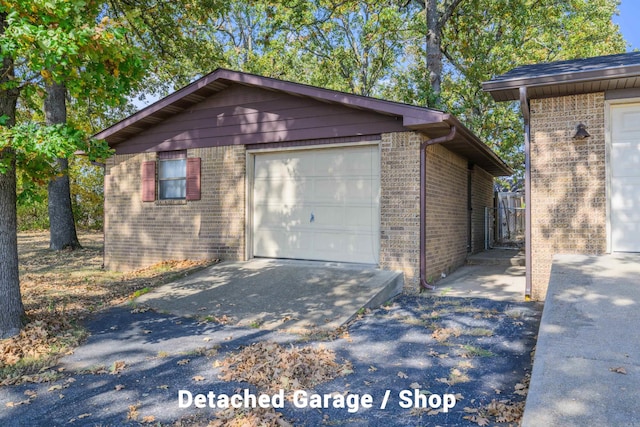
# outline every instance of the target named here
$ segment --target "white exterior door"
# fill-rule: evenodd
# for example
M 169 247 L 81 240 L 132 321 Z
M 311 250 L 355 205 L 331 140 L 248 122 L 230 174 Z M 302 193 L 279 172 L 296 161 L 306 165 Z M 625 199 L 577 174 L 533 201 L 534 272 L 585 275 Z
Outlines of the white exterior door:
M 254 160 L 252 221 L 253 225 L 253 256 L 262 257 L 302 259 L 377 264 L 379 251 L 379 198 L 380 178 L 379 153 L 377 145 L 366 145 L 335 148 L 272 152 L 255 154 Z
M 610 158 L 611 166 L 610 174 L 611 232 L 611 249 L 615 252 L 640 252 L 640 104 L 625 104 L 623 105 L 612 105 L 610 117 L 611 123 L 611 154 Z

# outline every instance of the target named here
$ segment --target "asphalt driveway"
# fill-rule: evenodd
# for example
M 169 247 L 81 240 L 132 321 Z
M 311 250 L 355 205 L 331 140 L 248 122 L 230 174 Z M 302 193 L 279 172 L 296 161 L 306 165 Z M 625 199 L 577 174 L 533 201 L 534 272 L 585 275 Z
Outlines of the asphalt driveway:
M 344 408 L 298 408 L 287 401 L 279 411 L 292 425 L 419 425 L 470 426 L 478 425 L 465 418 L 469 409 L 479 408 L 493 400 L 522 401 L 521 385 L 531 368 L 531 352 L 535 344 L 541 308 L 540 304 L 499 301 L 476 298 L 456 298 L 416 295 L 401 295 L 388 306 L 373 310 L 350 324 L 347 332 L 312 337 L 256 328 L 225 325 L 151 311 L 120 307 L 101 313 L 86 324 L 92 335 L 74 354 L 64 358 L 56 369 L 56 381 L 0 388 L 0 426 L 68 425 L 99 426 L 169 425 L 191 415 L 200 415 L 202 419 L 215 419 L 214 409 L 178 408 L 178 390 L 188 390 L 194 393 L 232 394 L 244 389 L 258 391 L 249 383 L 227 382 L 220 380 L 218 362 L 243 346 L 260 341 L 271 341 L 294 346 L 325 346 L 353 364 L 352 373 L 319 385 L 313 391 L 320 394 L 338 393 L 372 395 L 373 407 L 349 411 Z M 399 396 L 402 391 L 418 389 L 421 394 L 456 395 L 457 403 L 448 413 L 403 408 Z M 381 408 L 386 393 L 389 397 L 385 409 Z

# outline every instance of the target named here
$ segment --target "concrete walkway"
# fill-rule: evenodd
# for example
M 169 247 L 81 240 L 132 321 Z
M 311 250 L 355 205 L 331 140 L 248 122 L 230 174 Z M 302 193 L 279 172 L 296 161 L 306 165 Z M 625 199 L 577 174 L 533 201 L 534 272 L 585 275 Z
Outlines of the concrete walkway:
M 270 330 L 306 331 L 317 328 L 334 329 L 351 320 L 362 307 L 374 307 L 382 304 L 402 291 L 403 277 L 401 273 L 375 269 L 369 266 L 320 262 L 276 260 L 272 259 L 255 259 L 245 262 L 226 262 L 209 267 L 197 273 L 165 285 L 135 300 L 158 310 L 180 316 L 214 317 L 220 320 L 229 319 L 232 324 Z
M 525 285 L 525 275 L 524 258 L 520 251 L 493 249 L 469 257 L 466 265 L 459 268 L 445 278 L 437 282 L 433 294 L 439 296 L 483 298 L 499 301 L 524 301 Z
M 538 339 L 530 387 L 522 423 L 523 427 L 558 426 L 640 426 L 640 405 L 637 400 L 640 395 L 640 254 L 617 254 L 603 256 L 558 255 L 554 259 Z

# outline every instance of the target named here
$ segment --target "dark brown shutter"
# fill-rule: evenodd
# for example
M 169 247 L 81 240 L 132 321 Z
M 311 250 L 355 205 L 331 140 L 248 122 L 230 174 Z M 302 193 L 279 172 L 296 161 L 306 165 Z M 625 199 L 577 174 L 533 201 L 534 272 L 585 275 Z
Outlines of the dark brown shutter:
M 142 163 L 142 201 L 145 202 L 155 201 L 156 197 L 156 161 L 148 161 Z
M 201 178 L 200 180 L 201 172 L 201 158 L 188 158 L 186 168 L 186 200 L 201 200 Z

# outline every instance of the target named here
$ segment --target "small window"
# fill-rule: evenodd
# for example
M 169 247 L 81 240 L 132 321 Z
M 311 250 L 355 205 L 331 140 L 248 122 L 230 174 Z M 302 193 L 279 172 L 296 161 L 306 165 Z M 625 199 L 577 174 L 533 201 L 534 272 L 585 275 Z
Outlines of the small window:
M 200 200 L 201 196 L 200 184 L 201 176 L 201 159 L 197 157 L 187 158 L 186 149 L 181 151 L 159 152 L 157 161 L 147 161 L 142 163 L 141 177 L 142 181 L 142 202 L 155 202 L 157 194 L 158 200 L 182 200 L 191 201 Z
M 186 151 L 175 151 L 171 152 L 164 152 L 158 153 L 158 194 L 160 200 L 182 200 L 186 199 L 187 189 L 187 166 Z

